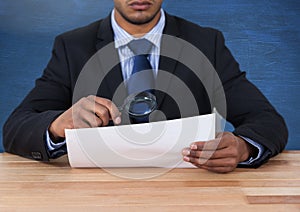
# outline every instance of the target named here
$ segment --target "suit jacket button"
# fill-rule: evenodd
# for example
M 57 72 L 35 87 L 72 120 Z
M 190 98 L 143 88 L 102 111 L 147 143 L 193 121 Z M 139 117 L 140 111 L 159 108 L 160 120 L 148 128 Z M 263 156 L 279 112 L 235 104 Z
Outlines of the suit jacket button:
M 42 159 L 42 155 L 41 152 L 31 152 L 32 158 L 36 160 L 41 160 Z

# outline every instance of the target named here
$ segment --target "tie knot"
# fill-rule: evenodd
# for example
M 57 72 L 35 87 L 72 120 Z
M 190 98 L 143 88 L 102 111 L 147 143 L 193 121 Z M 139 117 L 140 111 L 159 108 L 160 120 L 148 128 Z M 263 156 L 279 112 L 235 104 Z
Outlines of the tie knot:
M 128 45 L 128 46 L 132 51 L 135 55 L 142 55 L 149 54 L 150 51 L 152 46 L 152 43 L 146 39 L 140 39 L 136 40 L 132 40 Z

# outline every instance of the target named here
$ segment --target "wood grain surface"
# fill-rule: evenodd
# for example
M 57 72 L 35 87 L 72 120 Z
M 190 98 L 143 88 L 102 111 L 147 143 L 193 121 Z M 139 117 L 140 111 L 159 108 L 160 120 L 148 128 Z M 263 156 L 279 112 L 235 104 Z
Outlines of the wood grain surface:
M 228 174 L 218 174 L 199 169 L 174 169 L 165 174 L 146 180 L 133 180 L 123 179 L 112 175 L 102 169 L 71 169 L 66 156 L 50 163 L 44 163 L 30 160 L 5 153 L 0 155 L 0 211 L 105 211 L 236 211 L 300 211 L 300 151 L 287 151 L 272 159 L 268 163 L 257 169 L 237 169 L 233 172 Z M 159 169 L 151 168 L 139 168 L 139 172 L 156 173 Z M 118 169 L 124 172 L 130 172 L 134 169 Z

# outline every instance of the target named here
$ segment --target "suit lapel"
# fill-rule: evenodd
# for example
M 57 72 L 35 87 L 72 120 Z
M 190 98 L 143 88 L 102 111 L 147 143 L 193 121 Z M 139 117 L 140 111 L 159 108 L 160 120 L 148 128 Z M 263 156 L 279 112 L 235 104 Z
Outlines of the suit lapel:
M 114 41 L 114 37 L 113 30 L 111 24 L 111 18 L 110 14 L 107 18 L 103 19 L 100 25 L 97 36 L 97 40 L 96 47 L 97 51 L 103 48 L 107 48 L 109 44 L 111 48 L 104 52 L 106 53 L 105 58 L 99 56 L 99 60 L 102 68 L 103 75 L 105 75 L 102 83 L 101 88 L 98 93 L 100 96 L 111 99 L 113 98 L 116 90 L 119 86 L 123 86 L 125 88 L 118 88 L 122 91 L 126 90 L 123 83 L 123 77 L 121 69 L 120 61 L 117 49 L 115 48 L 113 43 Z M 122 94 L 118 94 L 118 98 L 113 100 L 118 104 L 122 104 L 126 94 L 122 92 Z M 111 64 L 115 65 L 111 68 L 106 68 L 107 60 L 111 61 L 115 61 Z M 109 69 L 111 70 L 104 70 Z
M 177 63 L 179 57 L 181 53 L 182 45 L 178 39 L 179 33 L 178 27 L 176 21 L 174 17 L 169 15 L 166 12 L 166 23 L 162 38 L 161 45 L 159 68 L 156 84 L 159 91 L 160 90 L 164 92 L 156 92 L 157 101 L 158 105 L 158 109 L 160 107 L 166 95 L 168 89 L 176 71 Z

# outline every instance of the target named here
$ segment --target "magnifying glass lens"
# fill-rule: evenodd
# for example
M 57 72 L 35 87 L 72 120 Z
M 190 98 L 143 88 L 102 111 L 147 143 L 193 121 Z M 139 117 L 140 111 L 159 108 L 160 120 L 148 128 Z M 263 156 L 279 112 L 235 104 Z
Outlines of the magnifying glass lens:
M 144 116 L 148 115 L 156 109 L 157 105 L 156 98 L 152 93 L 148 92 L 143 92 L 137 95 L 131 96 L 127 99 L 124 110 L 131 116 Z
M 137 98 L 131 102 L 129 107 L 128 109 L 128 113 L 133 116 L 142 116 L 149 115 L 154 109 L 155 111 L 156 106 L 156 102 L 148 98 Z

